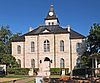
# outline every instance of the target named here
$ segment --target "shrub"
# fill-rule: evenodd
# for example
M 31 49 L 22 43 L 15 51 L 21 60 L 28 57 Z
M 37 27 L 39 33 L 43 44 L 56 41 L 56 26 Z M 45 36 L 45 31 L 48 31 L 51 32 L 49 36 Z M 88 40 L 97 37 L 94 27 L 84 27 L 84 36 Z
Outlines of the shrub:
M 86 74 L 91 75 L 92 74 L 92 70 L 93 72 L 95 71 L 90 69 L 88 68 L 81 68 L 79 69 L 74 69 L 73 72 L 73 76 L 85 76 Z
M 66 76 L 67 75 L 69 70 L 68 68 L 52 68 L 50 69 L 51 75 L 61 75 L 62 69 L 66 70 L 65 71 Z
M 39 68 L 33 68 L 34 73 L 35 72 L 38 72 L 39 70 Z
M 31 69 L 28 68 L 8 68 L 7 71 L 8 74 L 12 74 L 19 75 L 28 75 L 29 70 Z
M 61 68 L 52 68 L 50 69 L 51 75 L 60 75 L 61 73 Z
M 15 74 L 15 69 L 13 68 L 7 68 L 7 74 Z
M 61 68 L 51 68 L 50 71 L 53 72 L 61 72 Z

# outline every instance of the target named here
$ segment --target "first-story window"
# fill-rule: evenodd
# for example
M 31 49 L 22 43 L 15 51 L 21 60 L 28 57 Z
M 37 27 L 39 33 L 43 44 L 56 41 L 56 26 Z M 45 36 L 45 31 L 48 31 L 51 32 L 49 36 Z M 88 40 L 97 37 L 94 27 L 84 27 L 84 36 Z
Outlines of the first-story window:
M 65 63 L 64 65 L 64 59 L 62 57 L 60 60 L 60 68 L 64 68 Z
M 21 67 L 21 60 L 19 59 L 17 60 L 18 66 L 20 69 Z
M 19 44 L 17 47 L 17 53 L 20 54 L 21 54 L 21 46 Z
M 40 60 L 40 63 L 42 63 L 42 60 Z
M 31 59 L 31 67 L 34 68 L 35 68 L 35 60 L 33 59 Z

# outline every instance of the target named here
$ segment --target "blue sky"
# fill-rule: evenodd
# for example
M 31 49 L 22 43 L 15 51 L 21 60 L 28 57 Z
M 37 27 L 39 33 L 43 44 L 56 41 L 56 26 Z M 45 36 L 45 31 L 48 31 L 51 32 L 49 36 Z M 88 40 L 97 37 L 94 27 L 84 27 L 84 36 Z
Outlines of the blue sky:
M 57 15 L 59 19 L 60 23 L 61 26 L 66 27 L 68 25 L 70 25 L 72 29 L 86 36 L 87 35 L 88 35 L 90 28 L 93 24 L 94 23 L 100 23 L 100 0 L 0 0 L 0 26 L 4 25 L 8 25 L 10 26 L 10 30 L 14 33 L 20 32 L 24 34 L 24 33 L 28 32 L 29 27 L 32 26 L 33 28 L 37 28 L 40 25 L 44 24 L 44 18 L 46 17 L 49 10 L 51 4 L 54 5 L 54 8 Z

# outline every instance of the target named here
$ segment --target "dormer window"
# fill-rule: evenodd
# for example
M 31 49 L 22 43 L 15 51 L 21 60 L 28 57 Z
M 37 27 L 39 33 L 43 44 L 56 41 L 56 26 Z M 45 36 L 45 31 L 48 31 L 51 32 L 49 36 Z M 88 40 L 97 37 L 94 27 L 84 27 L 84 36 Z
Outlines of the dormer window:
M 50 22 L 48 22 L 48 25 L 50 25 Z
M 52 25 L 54 25 L 54 22 L 52 22 Z

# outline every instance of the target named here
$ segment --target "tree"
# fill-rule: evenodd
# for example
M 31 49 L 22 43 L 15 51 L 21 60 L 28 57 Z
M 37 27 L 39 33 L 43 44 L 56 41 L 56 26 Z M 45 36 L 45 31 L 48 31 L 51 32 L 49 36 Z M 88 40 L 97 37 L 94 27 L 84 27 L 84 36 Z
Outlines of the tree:
M 91 26 L 90 33 L 90 35 L 88 37 L 87 43 L 90 54 L 96 53 L 100 52 L 100 25 L 98 24 L 94 24 L 92 28 Z
M 18 64 L 17 63 L 14 57 L 12 56 L 11 55 L 11 42 L 12 40 L 20 35 L 20 33 L 14 34 L 9 30 L 9 26 L 2 26 L 0 29 L 0 64 L 6 64 L 7 66 L 12 65 L 10 66 L 14 67 Z
M 91 67 L 91 59 L 89 58 L 91 54 L 98 53 L 100 53 L 100 24 L 93 24 L 93 25 L 90 30 L 89 34 L 86 39 L 86 45 L 87 49 L 86 50 L 82 56 L 82 58 L 81 63 L 86 66 Z
M 15 57 L 14 57 L 10 54 L 0 54 L 0 64 L 6 64 L 7 68 L 10 67 L 17 67 L 18 65 L 18 63 L 16 61 Z
M 2 26 L 0 30 L 0 53 L 10 53 L 9 46 L 9 39 L 10 39 L 12 35 L 11 31 L 10 31 L 8 26 Z

